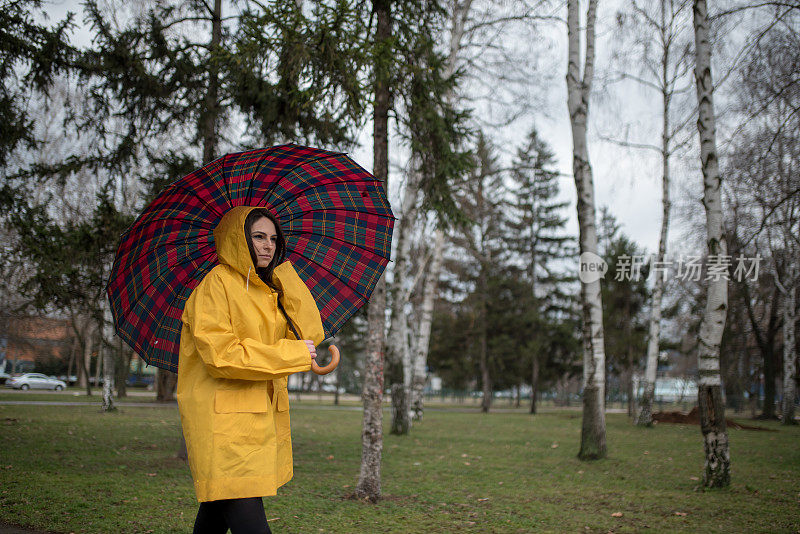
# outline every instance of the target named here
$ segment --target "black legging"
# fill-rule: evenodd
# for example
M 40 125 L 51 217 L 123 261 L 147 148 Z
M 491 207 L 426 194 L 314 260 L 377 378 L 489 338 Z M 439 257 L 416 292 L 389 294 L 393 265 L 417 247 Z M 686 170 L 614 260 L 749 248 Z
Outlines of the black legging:
M 264 510 L 263 502 L 261 497 L 230 499 L 202 502 L 198 511 L 194 526 L 193 534 L 225 534 L 230 527 L 231 534 L 271 534 Z

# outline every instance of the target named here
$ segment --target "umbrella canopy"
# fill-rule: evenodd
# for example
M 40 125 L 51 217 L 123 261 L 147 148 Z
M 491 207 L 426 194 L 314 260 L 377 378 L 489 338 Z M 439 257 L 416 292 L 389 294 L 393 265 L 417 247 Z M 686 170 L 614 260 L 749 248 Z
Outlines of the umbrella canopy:
M 223 156 L 169 185 L 148 206 L 121 238 L 107 288 L 116 331 L 148 364 L 177 372 L 183 307 L 191 292 L 217 263 L 213 230 L 227 211 L 238 206 L 266 207 L 278 217 L 286 240 L 286 257 L 309 288 L 319 308 L 326 337 L 332 336 L 369 298 L 389 260 L 394 218 L 382 183 L 343 153 L 292 144 L 288 144 Z

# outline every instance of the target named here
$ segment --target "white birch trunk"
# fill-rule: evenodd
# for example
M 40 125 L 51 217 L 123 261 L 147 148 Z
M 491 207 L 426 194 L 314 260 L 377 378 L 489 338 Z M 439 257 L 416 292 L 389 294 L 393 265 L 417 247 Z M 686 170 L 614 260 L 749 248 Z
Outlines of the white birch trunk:
M 429 349 L 430 337 L 435 300 L 440 272 L 443 261 L 444 233 L 442 229 L 437 228 L 435 234 L 433 257 L 430 267 L 426 272 L 423 299 L 418 329 L 418 337 L 415 349 L 411 389 L 411 401 L 412 417 L 416 420 L 422 420 L 424 411 L 424 389 L 427 379 L 427 356 Z
M 698 355 L 699 384 L 698 393 L 701 421 L 701 431 L 704 439 L 705 463 L 703 484 L 707 487 L 724 487 L 730 485 L 730 460 L 719 364 L 720 345 L 725 325 L 728 303 L 727 277 L 719 276 L 708 281 L 706 306 L 699 332 Z M 697 123 L 700 142 L 701 163 L 704 180 L 704 191 L 703 202 L 706 214 L 707 242 L 710 264 L 727 254 L 727 244 L 723 229 L 723 220 L 721 194 L 721 177 L 719 171 L 715 139 L 715 117 L 713 103 L 713 84 L 711 72 L 711 46 L 709 40 L 709 24 L 706 0 L 694 0 L 695 66 L 695 77 L 699 114 Z
M 433 312 L 439 277 L 442 265 L 444 241 L 445 233 L 440 227 L 435 230 L 435 242 L 432 262 L 427 272 L 423 288 L 423 303 L 418 326 L 418 336 L 412 356 L 412 369 L 411 384 L 409 390 L 409 403 L 412 420 L 421 420 L 424 412 L 423 396 L 424 388 L 427 379 L 426 372 Z M 451 76 L 455 71 L 456 62 L 461 50 L 461 43 L 464 33 L 465 23 L 471 8 L 472 0 L 454 2 L 451 23 L 452 23 L 448 55 L 445 72 L 445 77 Z M 450 91 L 447 96 L 447 101 L 452 102 L 456 96 Z
M 568 14 L 567 20 L 569 49 L 567 76 L 568 102 L 573 142 L 573 170 L 577 193 L 577 208 L 580 232 L 580 252 L 597 254 L 597 236 L 595 222 L 594 188 L 586 138 L 590 91 L 593 77 L 595 50 L 595 25 L 597 0 L 589 0 L 586 23 L 586 45 L 583 76 L 579 72 L 581 34 L 579 28 L 580 20 L 578 0 L 567 0 Z M 601 288 L 599 279 L 591 282 L 581 282 L 581 297 L 583 313 L 583 416 L 581 442 L 579 457 L 583 460 L 602 458 L 606 456 L 605 422 L 605 361 L 602 310 Z
M 416 222 L 417 210 L 416 206 L 419 194 L 420 176 L 415 172 L 409 172 L 402 204 L 402 216 L 396 223 L 394 233 L 397 239 L 392 286 L 392 306 L 387 348 L 387 362 L 390 368 L 389 377 L 392 399 L 392 417 L 391 434 L 407 435 L 410 428 L 407 370 L 410 366 L 410 355 L 406 307 L 409 300 L 410 292 L 406 290 L 409 266 L 409 255 L 412 241 L 411 236 Z M 412 156 L 412 170 L 414 157 Z
M 113 389 L 115 377 L 116 365 L 115 357 L 110 347 L 105 344 L 103 337 L 107 336 L 106 340 L 114 337 L 112 316 L 107 300 L 103 300 L 105 321 L 104 326 L 101 330 L 106 336 L 101 336 L 98 358 L 102 357 L 103 363 L 102 411 L 107 412 L 116 410 L 113 399 Z
M 655 273 L 654 285 L 649 324 L 648 340 L 644 387 L 639 414 L 636 423 L 642 426 L 652 426 L 652 408 L 657 370 L 659 351 L 661 311 L 664 287 L 664 272 L 658 269 L 650 271 Z M 666 254 L 666 246 L 669 223 L 670 205 L 669 189 L 670 179 L 670 168 L 669 164 L 670 148 L 669 116 L 671 95 L 669 91 L 666 70 L 669 64 L 669 48 L 665 48 L 662 60 L 663 76 L 661 81 L 662 97 L 662 144 L 661 148 L 662 166 L 662 221 L 661 225 L 658 252 L 655 261 L 658 265 L 662 265 Z M 664 23 L 664 4 L 662 0 L 662 26 Z

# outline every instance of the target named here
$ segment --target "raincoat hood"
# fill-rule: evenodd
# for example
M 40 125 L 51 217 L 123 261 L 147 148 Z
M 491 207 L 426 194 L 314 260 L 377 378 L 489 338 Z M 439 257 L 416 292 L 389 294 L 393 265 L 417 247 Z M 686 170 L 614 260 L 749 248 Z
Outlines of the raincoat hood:
M 250 279 L 262 281 L 256 274 L 250 253 L 248 242 L 244 230 L 244 223 L 250 212 L 257 208 L 252 206 L 239 206 L 231 209 L 224 215 L 214 230 L 214 236 L 218 259 L 220 263 L 228 265 L 244 276 L 249 284 Z

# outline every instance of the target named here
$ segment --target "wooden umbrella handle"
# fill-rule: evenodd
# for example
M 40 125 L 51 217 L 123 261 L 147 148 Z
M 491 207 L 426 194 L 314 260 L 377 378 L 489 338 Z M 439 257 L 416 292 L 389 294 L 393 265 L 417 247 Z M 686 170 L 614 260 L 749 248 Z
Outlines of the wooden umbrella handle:
M 329 364 L 321 368 L 316 362 L 314 358 L 313 360 L 312 358 L 311 369 L 315 374 L 320 375 L 325 375 L 329 373 L 334 370 L 337 366 L 339 362 L 340 356 L 338 348 L 334 345 L 330 345 L 329 350 L 331 354 L 331 360 Z

